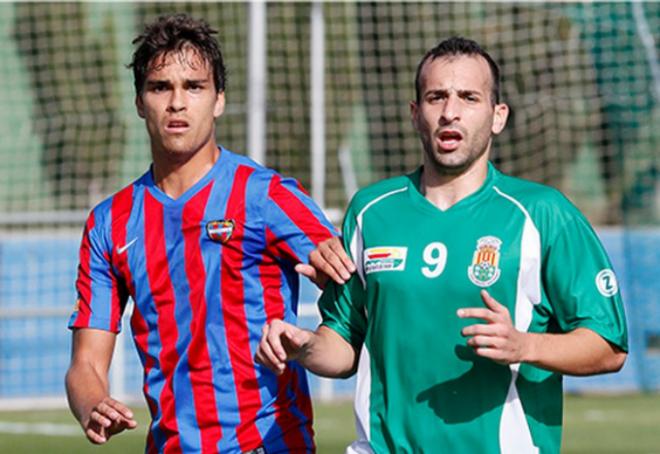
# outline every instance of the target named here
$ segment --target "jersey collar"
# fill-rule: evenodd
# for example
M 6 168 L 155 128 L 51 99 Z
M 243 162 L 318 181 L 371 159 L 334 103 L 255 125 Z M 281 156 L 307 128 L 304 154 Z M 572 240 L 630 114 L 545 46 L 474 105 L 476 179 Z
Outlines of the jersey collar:
M 499 172 L 489 160 L 486 178 L 480 188 L 476 191 L 445 210 L 442 210 L 433 204 L 422 194 L 420 189 L 423 166 L 418 167 L 415 171 L 407 176 L 409 180 L 409 193 L 413 203 L 426 211 L 434 213 L 448 213 L 462 210 L 477 203 L 489 195 Z
M 142 179 L 151 194 L 161 203 L 172 206 L 177 205 L 184 204 L 189 200 L 203 188 L 224 168 L 226 168 L 226 163 L 231 160 L 230 152 L 219 145 L 220 153 L 218 159 L 210 170 L 197 182 L 176 199 L 173 199 L 159 188 L 155 183 L 153 176 L 153 163 L 150 167 L 148 171 L 144 174 Z

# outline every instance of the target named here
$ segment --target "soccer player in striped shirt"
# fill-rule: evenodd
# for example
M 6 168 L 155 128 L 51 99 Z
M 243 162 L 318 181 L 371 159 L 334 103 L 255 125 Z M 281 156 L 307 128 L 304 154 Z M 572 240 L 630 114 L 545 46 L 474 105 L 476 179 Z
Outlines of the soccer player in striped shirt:
M 263 325 L 274 319 L 297 320 L 298 277 L 293 267 L 306 260 L 317 244 L 334 236 L 335 229 L 296 182 L 216 145 L 214 121 L 223 113 L 225 102 L 225 72 L 219 47 L 208 24 L 183 15 L 160 17 L 135 40 L 138 46 L 131 65 L 134 72 L 137 112 L 145 121 L 151 144 L 152 167 L 140 178 L 95 207 L 87 220 L 81 246 L 77 284 L 78 299 L 69 326 L 73 331 L 72 361 L 65 380 L 70 406 L 91 443 L 104 444 L 112 435 L 137 426 L 130 408 L 108 395 L 108 369 L 127 299 L 135 301 L 131 322 L 134 341 L 144 369 L 144 393 L 152 418 L 146 445 L 146 452 L 242 453 L 313 452 L 312 412 L 305 371 L 293 363 L 285 375 L 277 375 L 253 361 Z
M 561 445 L 562 403 L 562 374 L 584 375 L 617 371 L 626 359 L 627 335 L 623 306 L 615 274 L 599 240 L 581 213 L 560 192 L 542 185 L 506 176 L 495 169 L 488 161 L 492 140 L 505 126 L 508 110 L 499 95 L 499 69 L 491 57 L 473 41 L 453 37 L 430 50 L 419 63 L 416 82 L 417 98 L 411 104 L 412 123 L 421 137 L 424 165 L 411 174 L 381 181 L 358 192 L 348 207 L 343 227 L 344 245 L 357 265 L 357 272 L 344 286 L 329 284 L 319 301 L 323 322 L 315 332 L 300 329 L 285 321 L 275 320 L 265 327 L 257 358 L 278 373 L 287 372 L 286 360 L 296 359 L 315 373 L 330 376 L 345 376 L 358 371 L 355 405 L 358 439 L 346 453 L 558 453 Z

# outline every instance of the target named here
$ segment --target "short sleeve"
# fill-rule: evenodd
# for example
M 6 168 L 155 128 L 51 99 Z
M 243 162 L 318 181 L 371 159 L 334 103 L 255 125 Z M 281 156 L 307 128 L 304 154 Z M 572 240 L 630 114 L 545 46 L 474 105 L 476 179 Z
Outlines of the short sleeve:
M 86 223 L 80 247 L 78 273 L 76 282 L 77 300 L 68 325 L 70 329 L 77 328 L 93 328 L 118 333 L 121 329 L 121 315 L 128 297 L 128 293 L 125 286 L 115 273 L 111 263 L 111 244 L 103 233 L 102 224 L 97 222 L 95 211 L 91 212 Z
M 346 284 L 339 285 L 331 281 L 323 293 L 318 304 L 322 319 L 322 324 L 335 331 L 358 350 L 364 341 L 367 327 L 366 308 L 366 290 L 363 279 L 362 260 L 361 232 L 349 205 L 343 225 L 343 241 L 345 250 L 356 265 L 357 271 Z
M 600 241 L 586 219 L 576 209 L 571 219 L 560 227 L 547 246 L 542 270 L 545 289 L 560 329 L 566 333 L 580 327 L 591 329 L 608 341 L 627 352 L 628 346 L 626 323 L 622 299 L 616 276 L 609 259 Z
M 283 258 L 295 264 L 308 261 L 308 256 L 316 247 L 319 243 L 338 234 L 333 226 L 313 200 L 305 192 L 295 179 L 282 177 L 276 174 L 270 180 L 265 200 L 265 207 L 264 212 L 267 248 L 271 250 L 275 255 Z

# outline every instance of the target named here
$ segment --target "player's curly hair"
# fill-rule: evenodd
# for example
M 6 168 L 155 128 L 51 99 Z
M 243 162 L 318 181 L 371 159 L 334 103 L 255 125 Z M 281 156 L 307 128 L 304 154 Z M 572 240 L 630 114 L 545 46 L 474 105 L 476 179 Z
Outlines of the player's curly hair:
M 195 19 L 185 14 L 174 14 L 160 17 L 152 23 L 145 26 L 143 33 L 134 39 L 132 43 L 138 46 L 128 67 L 133 69 L 135 90 L 138 96 L 142 94 L 148 71 L 155 58 L 174 52 L 178 52 L 189 46 L 193 48 L 212 68 L 214 84 L 217 92 L 223 92 L 225 88 L 226 78 L 224 62 L 218 41 L 213 35 L 218 33 L 204 21 Z
M 426 52 L 418 65 L 415 78 L 416 100 L 419 104 L 421 92 L 421 84 L 420 77 L 423 66 L 428 62 L 442 57 L 463 55 L 470 56 L 478 55 L 484 58 L 487 62 L 490 68 L 492 79 L 491 102 L 497 105 L 500 101 L 500 71 L 499 67 L 492 57 L 475 41 L 461 37 L 456 36 L 445 40 Z

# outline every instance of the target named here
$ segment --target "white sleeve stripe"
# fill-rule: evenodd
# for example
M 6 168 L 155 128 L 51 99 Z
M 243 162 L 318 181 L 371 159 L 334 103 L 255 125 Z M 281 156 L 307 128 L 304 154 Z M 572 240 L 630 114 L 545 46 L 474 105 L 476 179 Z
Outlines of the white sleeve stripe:
M 364 246 L 362 232 L 363 217 L 366 211 L 375 204 L 390 196 L 400 192 L 407 191 L 408 186 L 383 194 L 371 201 L 358 213 L 356 220 L 356 226 L 350 244 L 350 250 L 357 268 L 357 271 L 362 283 L 364 289 L 366 287 L 366 279 L 364 275 L 363 262 L 363 252 Z
M 498 188 L 495 186 L 493 186 L 493 189 L 501 196 L 507 199 L 513 203 L 523 212 L 527 219 L 531 221 L 531 217 L 528 212 L 520 202 L 511 196 L 503 192 Z
M 361 224 L 361 220 L 364 215 L 365 211 L 378 202 L 388 197 L 397 193 L 407 191 L 408 187 L 407 186 L 402 188 L 395 190 L 389 192 L 381 195 L 376 198 L 368 203 L 359 213 L 357 217 L 359 223 Z
M 533 304 L 538 304 L 541 300 L 541 245 L 540 232 L 531 217 L 529 213 L 521 203 L 513 197 L 503 192 L 495 186 L 492 187 L 499 195 L 513 203 L 524 214 L 525 218 L 521 240 L 520 267 L 518 281 L 518 298 L 527 299 Z M 522 318 L 520 314 L 516 314 L 516 328 L 522 331 L 526 331 L 529 325 L 531 318 L 531 314 L 527 314 Z M 522 305 L 517 303 L 516 308 L 524 313 L 528 310 Z
M 359 224 L 357 224 L 350 243 L 350 251 L 357 269 L 358 276 L 359 276 L 363 286 L 363 288 L 366 288 L 366 280 L 364 275 L 363 262 L 363 245 L 361 227 Z

